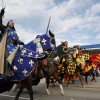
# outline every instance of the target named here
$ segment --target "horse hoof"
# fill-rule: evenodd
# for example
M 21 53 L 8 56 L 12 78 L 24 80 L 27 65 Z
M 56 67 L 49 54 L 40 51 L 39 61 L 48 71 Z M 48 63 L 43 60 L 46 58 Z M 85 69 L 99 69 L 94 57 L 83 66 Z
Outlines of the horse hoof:
M 51 93 L 47 93 L 47 95 L 51 95 Z
M 61 94 L 64 95 L 64 91 L 61 91 Z
M 51 94 L 47 88 L 46 91 L 47 95 L 50 95 Z
M 71 98 L 70 98 L 70 100 L 75 100 Z
M 54 82 L 53 84 L 53 88 L 55 86 Z
M 87 83 L 90 84 L 92 82 Z
M 70 98 L 70 100 L 75 100 L 71 98 Z
M 88 84 L 88 82 L 85 83 Z
M 70 85 L 66 86 L 69 87 L 70 87 Z
M 84 84 L 82 87 L 83 88 L 85 88 Z

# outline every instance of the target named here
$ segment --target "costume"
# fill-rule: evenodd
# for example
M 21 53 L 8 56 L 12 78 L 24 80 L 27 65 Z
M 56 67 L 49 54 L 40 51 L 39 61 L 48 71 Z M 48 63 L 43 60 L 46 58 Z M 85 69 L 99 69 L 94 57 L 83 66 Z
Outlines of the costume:
M 35 79 L 37 77 L 39 79 L 43 78 L 43 74 L 42 76 L 41 71 L 43 65 L 42 64 L 43 59 L 46 59 L 47 57 L 46 53 L 45 52 L 45 56 L 41 58 L 36 59 L 38 60 L 38 74 L 33 76 L 35 76 Z M 36 44 L 36 51 L 37 55 L 40 54 L 44 53 L 43 49 L 41 45 L 39 37 L 41 35 L 37 35 L 35 40 Z
M 8 79 L 9 81 L 10 77 L 12 77 L 13 74 L 12 73 L 10 69 L 10 65 L 6 59 L 8 58 L 9 54 L 13 52 L 17 47 L 17 43 L 18 44 L 24 45 L 24 43 L 20 41 L 14 28 L 10 28 L 6 26 L 5 27 L 2 23 L 2 16 L 3 16 L 5 12 L 4 9 L 2 9 L 0 15 L 0 29 L 1 33 L 0 34 L 0 38 L 2 38 L 4 34 L 7 34 L 6 39 L 5 49 L 4 60 L 4 75 L 3 79 L 7 81 Z
M 76 50 L 76 54 L 77 58 L 78 56 L 82 56 L 82 52 L 80 47 L 79 46 Z

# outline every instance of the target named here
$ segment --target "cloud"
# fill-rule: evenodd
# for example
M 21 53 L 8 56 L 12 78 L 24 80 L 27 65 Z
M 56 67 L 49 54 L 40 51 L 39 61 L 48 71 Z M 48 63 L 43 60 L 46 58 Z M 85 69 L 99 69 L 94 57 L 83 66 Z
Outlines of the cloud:
M 81 45 L 90 44 L 94 44 L 99 43 L 99 39 L 97 42 L 98 36 L 99 38 L 100 26 L 100 21 L 99 23 L 100 17 L 100 3 L 99 1 L 91 0 L 83 0 L 85 1 L 79 0 L 40 0 L 42 1 L 30 0 L 31 1 L 26 0 L 22 1 L 18 0 L 10 0 L 10 2 L 16 3 L 19 3 L 19 6 L 6 6 L 5 18 L 4 19 L 4 24 L 6 24 L 8 20 L 13 19 L 15 23 L 16 28 L 19 36 L 24 42 L 28 42 L 32 39 L 37 35 L 46 33 L 48 22 L 51 15 L 51 20 L 50 22 L 49 29 L 54 33 L 56 38 L 57 44 L 58 46 L 61 42 L 62 41 L 66 41 L 66 39 L 69 43 L 69 47 L 71 45 L 79 44 Z M 9 2 L 8 0 L 5 0 L 6 3 L 10 3 Z
M 38 33 L 29 28 L 28 29 L 24 29 L 21 25 L 17 25 L 16 23 L 17 30 L 16 28 L 17 32 L 18 35 L 20 40 L 25 42 L 26 43 L 30 42 L 35 39 L 35 38 L 37 35 L 41 35 L 43 33 Z
M 96 34 L 98 35 L 95 37 L 97 41 L 99 41 L 100 43 L 100 34 Z

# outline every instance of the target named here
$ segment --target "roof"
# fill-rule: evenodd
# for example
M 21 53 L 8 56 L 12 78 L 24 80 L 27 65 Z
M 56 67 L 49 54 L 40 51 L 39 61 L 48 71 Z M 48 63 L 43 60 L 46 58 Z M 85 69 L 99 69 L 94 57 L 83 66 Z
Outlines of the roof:
M 83 45 L 79 47 L 84 51 L 84 50 L 88 50 L 90 53 L 91 54 L 96 54 L 100 53 L 100 44 L 94 44 L 90 45 Z
M 100 44 L 95 44 L 91 45 L 83 45 L 79 47 L 83 49 L 86 48 L 84 49 L 89 49 L 100 48 Z

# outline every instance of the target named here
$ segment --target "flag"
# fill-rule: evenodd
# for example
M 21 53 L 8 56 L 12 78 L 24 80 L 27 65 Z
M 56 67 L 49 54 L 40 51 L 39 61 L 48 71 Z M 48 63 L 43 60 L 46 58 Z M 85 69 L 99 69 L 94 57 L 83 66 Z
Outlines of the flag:
M 92 65 L 95 67 L 98 67 L 98 63 L 100 62 L 100 54 L 92 54 L 91 57 L 92 61 Z

